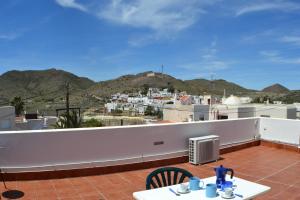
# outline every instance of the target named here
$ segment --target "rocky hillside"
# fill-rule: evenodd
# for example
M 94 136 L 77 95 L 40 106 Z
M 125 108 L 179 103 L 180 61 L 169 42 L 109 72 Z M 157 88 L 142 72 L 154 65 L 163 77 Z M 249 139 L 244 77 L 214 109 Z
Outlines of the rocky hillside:
M 106 81 L 102 81 L 97 83 L 87 78 L 77 76 L 71 73 L 62 70 L 52 69 L 47 70 L 11 71 L 5 73 L 0 76 L 0 105 L 7 105 L 13 97 L 20 96 L 26 100 L 26 108 L 34 113 L 37 109 L 44 110 L 55 111 L 55 108 L 60 108 L 65 107 L 66 82 L 70 82 L 70 99 L 73 106 L 79 107 L 87 109 L 93 107 L 99 107 L 103 102 L 100 97 L 108 97 L 112 94 L 117 92 L 132 93 L 142 90 L 146 87 L 166 88 L 170 88 L 181 91 L 187 91 L 187 93 L 197 95 L 210 94 L 223 95 L 224 89 L 226 90 L 226 94 L 245 95 L 264 95 L 272 93 L 276 97 L 281 97 L 284 102 L 293 102 L 295 98 L 298 101 L 299 91 L 290 91 L 281 85 L 277 84 L 266 88 L 261 92 L 247 89 L 236 84 L 222 79 L 212 81 L 204 79 L 185 80 L 181 80 L 166 74 L 150 72 L 146 72 L 133 75 L 125 75 L 118 78 Z
M 41 103 L 52 102 L 57 98 L 61 99 L 64 98 L 66 91 L 66 82 L 69 82 L 71 86 L 70 89 L 73 94 L 80 94 L 90 87 L 95 84 L 93 81 L 87 78 L 79 77 L 71 73 L 65 71 L 54 69 L 49 69 L 49 70 L 9 71 L 0 76 L 0 103 L 4 104 L 10 101 L 14 96 L 20 96 L 24 99 L 29 98 L 33 101 L 34 100 Z
M 269 86 L 263 89 L 262 92 L 277 93 L 287 93 L 291 91 L 289 89 L 285 87 L 280 84 L 275 84 L 270 86 Z
M 165 74 L 150 72 L 139 73 L 141 74 L 132 75 L 128 75 L 122 76 L 116 79 L 100 82 L 90 88 L 89 92 L 96 95 L 101 96 L 106 96 L 118 92 L 124 92 L 129 93 L 138 91 L 146 85 L 150 87 L 163 88 L 173 87 L 175 89 L 181 91 L 186 91 L 190 94 L 194 94 L 197 95 L 205 93 L 210 93 L 222 95 L 225 88 L 228 95 L 229 94 L 239 94 L 246 93 L 251 91 L 236 84 L 222 80 L 217 80 L 211 81 L 204 79 L 200 79 L 188 80 L 184 81 L 173 77 L 169 75 Z

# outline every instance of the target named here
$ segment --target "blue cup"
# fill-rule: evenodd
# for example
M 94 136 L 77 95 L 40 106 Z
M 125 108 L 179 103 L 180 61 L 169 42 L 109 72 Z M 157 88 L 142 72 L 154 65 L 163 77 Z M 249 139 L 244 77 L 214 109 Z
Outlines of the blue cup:
M 204 186 L 204 182 L 203 181 L 199 181 L 201 180 L 197 177 L 191 177 L 189 180 L 189 186 L 190 190 L 194 191 L 195 190 L 199 190 Z M 203 186 L 200 186 L 200 182 L 202 185 Z
M 206 187 L 205 191 L 206 193 L 206 197 L 211 198 L 217 197 L 217 185 L 215 184 L 207 184 Z

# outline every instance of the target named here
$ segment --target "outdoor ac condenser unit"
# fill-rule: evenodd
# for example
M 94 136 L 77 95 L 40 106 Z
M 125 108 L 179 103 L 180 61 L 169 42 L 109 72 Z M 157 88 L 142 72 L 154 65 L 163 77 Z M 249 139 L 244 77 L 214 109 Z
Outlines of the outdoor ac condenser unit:
M 219 136 L 215 135 L 207 135 L 209 136 L 204 136 L 200 137 L 192 138 L 189 139 L 189 162 L 193 164 L 200 164 L 218 160 L 219 158 Z

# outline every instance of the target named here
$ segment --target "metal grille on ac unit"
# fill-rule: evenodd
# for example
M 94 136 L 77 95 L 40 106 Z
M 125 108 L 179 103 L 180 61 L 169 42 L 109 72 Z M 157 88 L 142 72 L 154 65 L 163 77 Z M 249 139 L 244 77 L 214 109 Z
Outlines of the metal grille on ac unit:
M 211 161 L 215 161 L 219 159 L 219 136 L 213 135 L 207 135 L 209 136 L 204 136 L 200 137 L 192 138 L 189 139 L 189 162 L 193 164 L 199 164 L 206 163 Z

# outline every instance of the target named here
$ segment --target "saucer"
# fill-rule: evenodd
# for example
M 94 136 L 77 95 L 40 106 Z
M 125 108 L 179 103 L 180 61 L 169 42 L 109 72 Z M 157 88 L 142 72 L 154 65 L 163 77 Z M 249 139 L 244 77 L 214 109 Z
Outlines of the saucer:
M 235 195 L 233 193 L 230 197 L 226 196 L 224 195 L 226 194 L 222 194 L 221 197 L 225 199 L 231 199 L 235 198 Z
M 190 192 L 190 190 L 188 189 L 185 191 L 183 191 L 178 188 L 177 191 L 178 193 L 182 194 L 186 194 Z
M 193 190 L 193 191 L 204 189 L 202 187 L 198 187 L 194 189 Z M 191 190 L 193 189 L 189 189 L 190 190 Z

